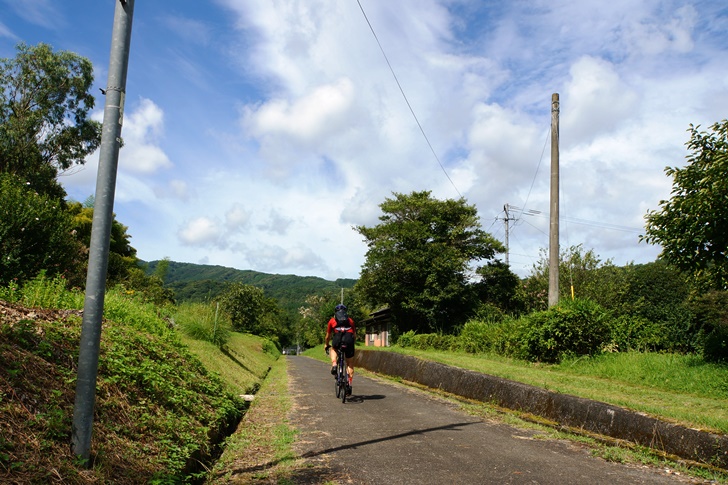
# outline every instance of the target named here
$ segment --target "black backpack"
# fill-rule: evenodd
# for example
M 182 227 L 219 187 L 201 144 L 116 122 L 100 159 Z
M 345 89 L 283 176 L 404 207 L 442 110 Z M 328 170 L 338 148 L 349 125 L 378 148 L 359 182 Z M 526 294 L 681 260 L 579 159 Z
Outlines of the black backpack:
M 351 323 L 350 323 L 347 311 L 343 309 L 340 309 L 335 311 L 334 317 L 336 321 L 337 325 L 337 329 L 344 327 L 345 328 L 351 328 Z

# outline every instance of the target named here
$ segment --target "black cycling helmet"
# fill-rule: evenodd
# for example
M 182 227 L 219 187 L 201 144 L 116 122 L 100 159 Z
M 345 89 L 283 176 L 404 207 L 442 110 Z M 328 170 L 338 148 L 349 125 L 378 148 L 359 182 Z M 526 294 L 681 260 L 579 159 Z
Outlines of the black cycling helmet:
M 347 308 L 346 306 L 342 304 L 338 304 L 335 308 L 335 311 L 343 310 L 347 310 Z

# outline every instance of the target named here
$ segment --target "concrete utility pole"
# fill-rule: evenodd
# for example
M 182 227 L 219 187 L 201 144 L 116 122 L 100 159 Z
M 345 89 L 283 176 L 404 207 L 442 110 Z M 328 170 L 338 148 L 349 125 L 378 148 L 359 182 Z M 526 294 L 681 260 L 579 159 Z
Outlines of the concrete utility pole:
M 558 304 L 559 300 L 559 116 L 560 106 L 558 93 L 552 94 L 551 112 L 552 116 L 551 133 L 551 166 L 550 189 L 550 208 L 549 261 L 549 286 L 548 303 L 550 307 Z
M 505 215 L 504 219 L 505 225 L 505 243 L 506 249 L 505 262 L 508 267 L 509 265 L 509 225 L 510 221 L 515 219 L 511 219 L 509 214 L 509 210 L 511 206 L 508 204 L 504 204 L 504 211 Z
M 72 430 L 71 451 L 88 465 L 93 421 L 102 322 L 115 190 L 126 83 L 134 0 L 116 0 L 106 95 L 91 238 L 78 366 L 78 372 Z

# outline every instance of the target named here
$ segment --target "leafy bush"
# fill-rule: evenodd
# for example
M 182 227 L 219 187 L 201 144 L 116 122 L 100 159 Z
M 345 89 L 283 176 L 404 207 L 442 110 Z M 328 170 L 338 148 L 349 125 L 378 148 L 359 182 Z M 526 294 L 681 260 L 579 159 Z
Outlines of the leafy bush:
M 459 345 L 465 352 L 472 353 L 483 353 L 491 351 L 497 346 L 496 341 L 498 337 L 498 331 L 499 323 L 490 321 L 485 321 L 471 320 L 465 324 L 459 336 Z
M 504 321 L 507 317 L 506 313 L 499 307 L 491 303 L 483 303 L 477 307 L 475 314 L 474 319 L 479 321 L 496 322 L 500 322 Z
M 728 291 L 713 291 L 695 298 L 691 302 L 690 306 L 695 315 L 696 326 L 705 336 L 702 350 L 704 359 L 709 362 L 728 362 Z
M 528 360 L 552 363 L 557 363 L 567 356 L 595 355 L 609 342 L 610 332 L 608 321 L 608 313 L 599 305 L 589 300 L 578 300 L 564 300 L 558 305 L 545 311 L 534 313 L 523 319 L 521 341 L 522 356 Z
M 71 216 L 64 210 L 62 201 L 38 194 L 29 189 L 16 177 L 6 174 L 0 174 L 0 256 L 0 285 L 5 285 L 14 280 L 21 284 L 36 276 L 44 269 L 49 276 L 64 275 L 75 285 L 82 281 L 82 276 L 77 274 L 75 268 L 80 266 L 81 245 L 72 234 Z
M 412 347 L 413 340 L 416 334 L 415 330 L 410 330 L 398 336 L 396 343 L 397 345 L 404 348 Z
M 622 352 L 631 351 L 655 351 L 662 347 L 661 325 L 653 323 L 645 318 L 638 316 L 621 315 L 613 320 L 611 324 L 612 329 L 611 344 L 610 342 L 611 350 Z
M 409 346 L 416 349 L 423 350 L 432 350 L 455 351 L 460 349 L 459 343 L 457 337 L 453 335 L 438 334 L 434 333 L 427 334 L 416 334 L 412 336 Z

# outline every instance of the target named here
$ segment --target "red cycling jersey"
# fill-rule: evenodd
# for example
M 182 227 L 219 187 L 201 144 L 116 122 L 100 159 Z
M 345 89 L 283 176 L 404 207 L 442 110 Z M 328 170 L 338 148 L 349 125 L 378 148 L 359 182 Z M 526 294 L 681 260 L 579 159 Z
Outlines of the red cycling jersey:
M 355 323 L 351 317 L 348 318 L 350 326 L 345 330 L 340 330 L 335 318 L 332 317 L 328 323 L 327 332 L 327 336 L 337 331 L 341 332 L 342 331 L 356 334 L 355 333 Z

